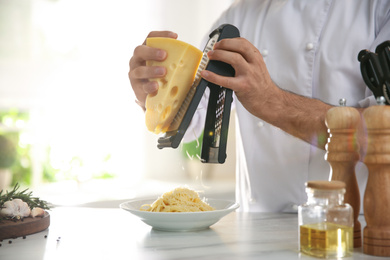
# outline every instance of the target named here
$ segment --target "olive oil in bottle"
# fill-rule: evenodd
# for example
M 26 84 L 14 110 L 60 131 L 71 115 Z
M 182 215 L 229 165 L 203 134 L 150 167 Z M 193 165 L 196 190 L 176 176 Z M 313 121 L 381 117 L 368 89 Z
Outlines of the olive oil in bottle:
M 298 211 L 299 237 L 299 248 L 302 253 L 312 256 L 324 258 L 337 258 L 350 256 L 353 249 L 353 239 L 354 234 L 353 229 L 353 208 L 348 204 L 344 203 L 345 183 L 338 181 L 308 181 L 306 190 L 308 197 L 307 202 L 299 206 Z
M 345 226 L 337 224 L 324 222 L 322 223 L 300 225 L 300 251 L 306 254 L 311 255 L 316 257 L 329 258 L 342 257 L 349 256 L 353 249 L 353 227 Z

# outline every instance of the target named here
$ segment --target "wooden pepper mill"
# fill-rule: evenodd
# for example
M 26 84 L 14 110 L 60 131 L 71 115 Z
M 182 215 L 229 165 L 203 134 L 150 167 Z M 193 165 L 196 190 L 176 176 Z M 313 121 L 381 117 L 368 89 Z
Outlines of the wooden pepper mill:
M 358 219 L 360 208 L 360 194 L 355 172 L 355 167 L 360 157 L 359 152 L 359 146 L 356 134 L 358 125 L 361 123 L 360 114 L 355 108 L 349 107 L 345 107 L 346 103 L 345 99 L 340 99 L 340 106 L 332 108 L 327 112 L 325 122 L 328 128 L 329 137 L 326 147 L 327 152 L 325 158 L 329 163 L 331 167 L 331 175 L 330 179 L 344 182 L 346 185 L 346 191 L 344 201 L 352 206 L 354 214 L 354 247 L 361 247 L 362 236 L 361 235 L 361 225 Z
M 363 253 L 378 256 L 390 256 L 390 106 L 385 106 L 383 101 L 383 105 L 373 106 L 366 109 L 363 114 L 367 129 L 368 138 L 367 143 L 367 152 L 364 160 L 369 172 L 366 190 L 364 196 L 364 213 L 367 225 L 364 229 Z

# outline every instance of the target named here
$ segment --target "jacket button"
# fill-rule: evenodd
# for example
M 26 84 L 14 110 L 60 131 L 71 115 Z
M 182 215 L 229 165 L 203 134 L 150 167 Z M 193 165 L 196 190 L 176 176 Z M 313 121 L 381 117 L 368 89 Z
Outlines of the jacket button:
M 314 44 L 310 42 L 311 43 L 307 43 L 306 47 L 306 51 L 307 49 L 308 51 L 313 49 L 314 48 Z

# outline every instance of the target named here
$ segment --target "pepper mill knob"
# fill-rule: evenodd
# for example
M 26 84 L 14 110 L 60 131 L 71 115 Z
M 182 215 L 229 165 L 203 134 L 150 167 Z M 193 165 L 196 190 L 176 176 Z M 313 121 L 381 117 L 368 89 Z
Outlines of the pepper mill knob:
M 359 152 L 359 146 L 356 134 L 358 126 L 360 123 L 360 113 L 354 108 L 350 107 L 346 107 L 346 100 L 344 99 L 339 100 L 340 107 L 334 107 L 328 110 L 325 120 L 325 123 L 328 128 L 329 137 L 326 147 L 326 153 L 325 158 L 329 163 L 331 167 L 330 179 L 344 182 L 346 185 L 345 202 L 352 206 L 354 214 L 354 247 L 361 247 L 362 236 L 361 235 L 361 225 L 358 219 L 360 208 L 360 194 L 355 172 L 355 167 L 360 157 Z
M 378 105 L 367 108 L 363 114 L 366 124 L 368 137 L 367 144 L 367 152 L 364 160 L 369 172 L 367 184 L 364 196 L 364 213 L 367 225 L 364 229 L 363 253 L 378 256 L 390 256 L 390 164 L 390 106 L 382 105 L 379 98 Z
M 343 98 L 339 100 L 339 104 L 341 107 L 345 107 L 346 105 L 346 100 L 347 99 Z

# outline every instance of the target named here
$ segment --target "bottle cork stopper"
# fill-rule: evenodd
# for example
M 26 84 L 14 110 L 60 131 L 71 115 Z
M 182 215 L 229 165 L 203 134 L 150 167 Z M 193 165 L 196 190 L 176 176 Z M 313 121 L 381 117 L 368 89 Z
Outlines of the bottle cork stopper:
M 345 189 L 346 186 L 344 182 L 340 181 L 327 181 L 317 180 L 315 181 L 310 181 L 306 182 L 306 187 L 309 188 L 317 189 L 322 190 L 336 190 Z

